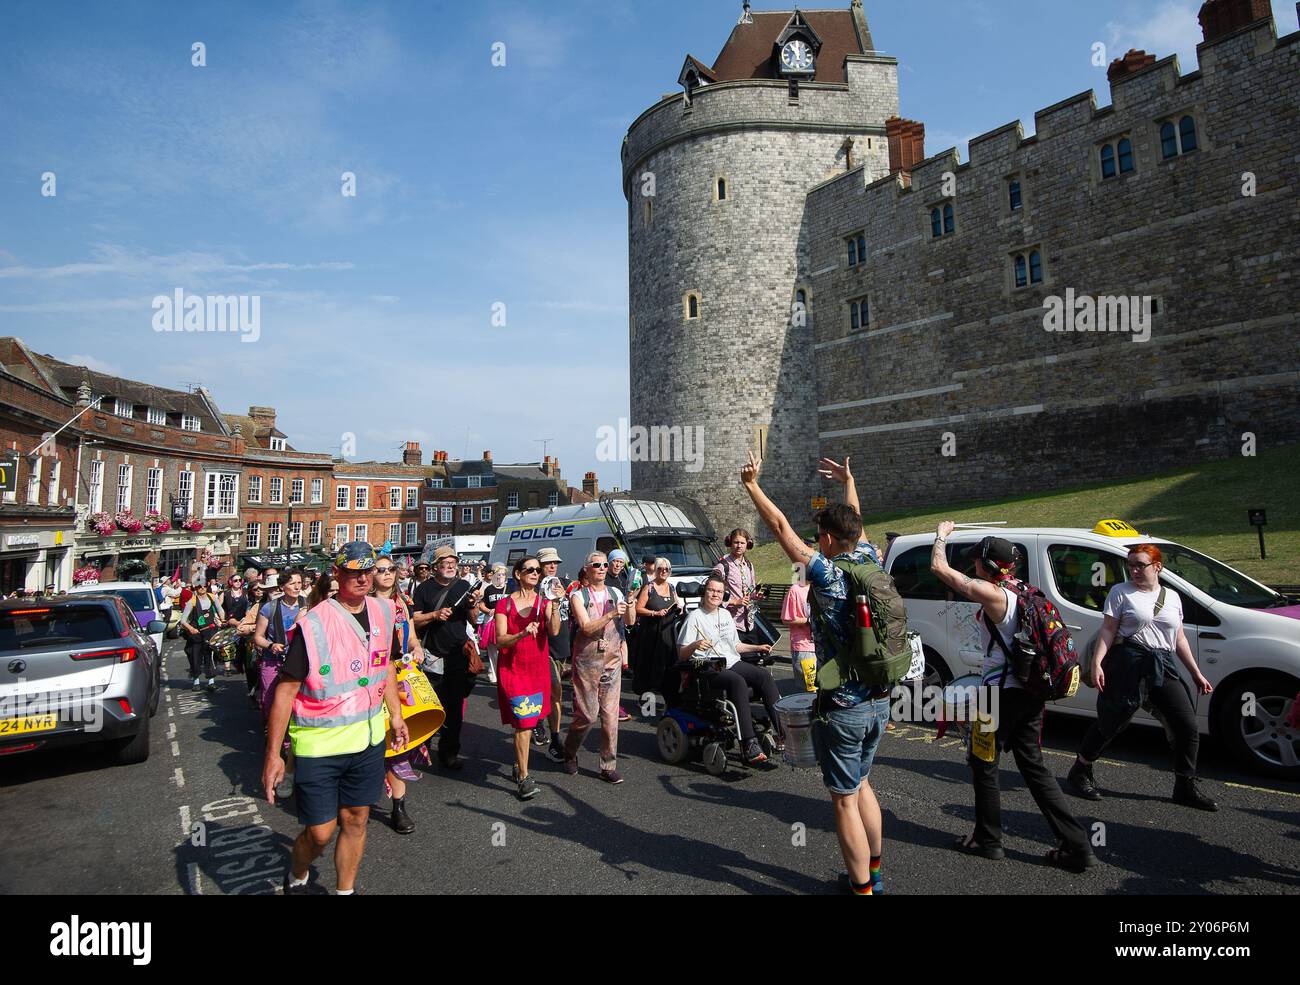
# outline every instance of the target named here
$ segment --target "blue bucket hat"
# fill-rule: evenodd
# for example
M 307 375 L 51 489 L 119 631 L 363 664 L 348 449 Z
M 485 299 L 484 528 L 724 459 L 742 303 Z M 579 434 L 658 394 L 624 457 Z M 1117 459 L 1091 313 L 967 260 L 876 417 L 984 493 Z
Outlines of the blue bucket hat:
M 622 549 L 617 549 L 608 553 L 607 558 L 611 563 L 616 560 L 621 560 L 626 563 L 630 563 L 628 556 Z

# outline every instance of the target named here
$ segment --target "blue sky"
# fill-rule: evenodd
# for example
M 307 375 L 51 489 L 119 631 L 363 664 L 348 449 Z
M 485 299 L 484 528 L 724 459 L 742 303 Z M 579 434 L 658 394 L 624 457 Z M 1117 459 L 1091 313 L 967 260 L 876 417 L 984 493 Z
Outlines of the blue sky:
M 628 413 L 626 210 L 620 187 L 619 147 L 630 121 L 674 85 L 686 52 L 711 64 L 740 12 L 739 0 L 430 3 L 73 3 L 6 0 L 0 13 L 0 332 L 20 336 L 39 351 L 168 387 L 203 382 L 228 413 L 271 404 L 295 447 L 338 452 L 344 431 L 356 434 L 359 458 L 397 459 L 404 440 L 473 457 L 490 447 L 497 461 L 537 460 L 545 437 L 571 482 L 595 468 L 604 487 L 627 483 L 627 466 L 596 462 L 596 429 Z M 1091 65 L 1092 44 L 1103 41 L 1112 59 L 1132 47 L 1179 56 L 1183 72 L 1194 70 L 1200 0 L 1042 0 L 1034 5 L 1006 0 L 866 1 L 877 48 L 900 59 L 902 114 L 926 123 L 928 154 L 957 144 L 1019 117 L 1032 133 L 1034 110 L 1091 87 L 1108 104 L 1104 70 Z M 150 299 L 179 289 L 194 294 L 256 294 L 262 297 L 261 338 L 250 345 L 232 335 L 156 333 Z M 1273 2 L 1280 34 L 1297 29 L 1295 3 Z M 357 174 L 356 198 L 339 194 L 344 170 Z M 41 174 L 55 172 L 57 196 L 41 197 Z M 206 67 L 191 66 L 191 44 L 206 45 Z M 505 67 L 490 63 L 496 42 L 505 43 Z M 496 303 L 505 304 L 506 325 L 491 322 Z

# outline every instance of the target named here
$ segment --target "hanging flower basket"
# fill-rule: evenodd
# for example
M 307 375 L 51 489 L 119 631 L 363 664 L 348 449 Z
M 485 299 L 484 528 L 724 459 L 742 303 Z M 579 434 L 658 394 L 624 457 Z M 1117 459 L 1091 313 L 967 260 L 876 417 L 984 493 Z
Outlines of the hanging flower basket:
M 114 520 L 118 528 L 129 534 L 134 534 L 139 532 L 142 528 L 142 524 L 140 520 L 136 518 L 130 510 L 119 512 L 114 515 Z
M 87 582 L 99 580 L 101 573 L 101 569 L 93 565 L 87 565 L 74 570 L 73 575 L 74 584 L 81 584 Z
M 89 518 L 89 527 L 102 536 L 111 536 L 116 530 L 116 524 L 112 516 L 106 512 L 98 512 L 93 514 Z
M 192 532 L 199 532 L 203 529 L 204 525 L 202 521 L 198 519 L 192 514 L 189 514 L 181 525 L 184 530 Z
M 169 520 L 156 511 L 150 510 L 142 522 L 143 528 L 151 533 L 160 534 L 167 532 L 172 528 Z

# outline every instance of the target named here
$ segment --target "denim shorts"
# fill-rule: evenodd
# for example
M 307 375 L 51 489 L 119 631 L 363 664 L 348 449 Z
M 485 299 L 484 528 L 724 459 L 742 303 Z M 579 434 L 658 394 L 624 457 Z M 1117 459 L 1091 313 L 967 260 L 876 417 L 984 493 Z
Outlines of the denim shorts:
M 812 737 L 822 771 L 825 785 L 833 794 L 848 795 L 855 793 L 869 774 L 877 748 L 890 718 L 890 699 L 886 697 L 866 700 L 851 708 L 841 708 L 831 704 L 823 717 L 813 722 Z

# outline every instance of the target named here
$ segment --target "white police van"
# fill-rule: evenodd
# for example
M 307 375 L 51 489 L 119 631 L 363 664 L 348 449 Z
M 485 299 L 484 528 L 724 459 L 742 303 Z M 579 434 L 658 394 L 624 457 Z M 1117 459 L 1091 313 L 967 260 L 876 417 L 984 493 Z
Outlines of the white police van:
M 459 536 L 446 536 L 429 541 L 424 546 L 419 558 L 420 562 L 431 563 L 432 558 L 437 549 L 444 546 L 451 546 L 456 552 L 461 563 L 470 564 L 488 560 L 495 540 L 492 536 L 478 535 L 461 535 Z
M 1300 605 L 1213 558 L 1163 538 L 1144 535 L 1122 520 L 1102 520 L 1091 530 L 1072 528 L 1018 528 L 995 525 L 963 525 L 947 541 L 949 565 L 973 575 L 973 565 L 961 553 L 991 534 L 1015 544 L 1023 560 L 1017 576 L 1042 589 L 1063 615 L 1081 655 L 1089 653 L 1102 626 L 1104 601 L 1112 585 L 1127 578 L 1125 562 L 1129 545 L 1148 541 L 1161 547 L 1164 567 L 1159 581 L 1178 592 L 1183 606 L 1185 635 L 1202 672 L 1215 688 L 1211 696 L 1192 693 L 1199 731 L 1215 735 L 1244 766 L 1276 777 L 1300 780 L 1300 731 L 1285 723 L 1300 686 Z M 909 629 L 922 635 L 926 658 L 926 684 L 946 682 L 978 672 L 983 656 L 974 604 L 953 593 L 933 574 L 930 564 L 934 533 L 897 537 L 884 562 L 907 606 Z M 1075 696 L 1048 705 L 1054 712 L 1095 718 L 1097 691 L 1082 686 Z M 1155 719 L 1140 711 L 1134 721 L 1153 724 Z
M 710 524 L 696 505 L 685 499 L 629 493 L 604 493 L 597 502 L 535 509 L 506 515 L 497 531 L 491 553 L 491 563 L 504 563 L 509 571 L 517 559 L 548 547 L 556 550 L 561 558 L 559 574 L 567 579 L 575 578 L 591 552 L 623 549 L 629 556 L 631 565 L 639 568 L 647 557 L 665 557 L 672 563 L 672 583 L 702 583 L 723 554 Z

